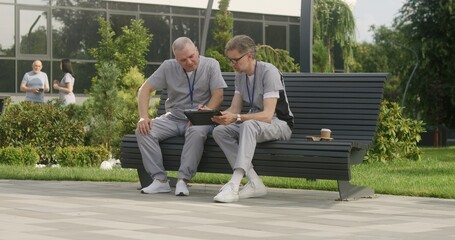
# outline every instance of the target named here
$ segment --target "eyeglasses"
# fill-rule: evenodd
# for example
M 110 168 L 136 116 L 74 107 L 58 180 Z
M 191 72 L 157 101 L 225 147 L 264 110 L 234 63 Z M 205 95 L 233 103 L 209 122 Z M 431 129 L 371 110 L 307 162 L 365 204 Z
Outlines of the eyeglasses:
M 233 64 L 235 64 L 239 61 L 245 56 L 250 52 L 248 52 L 246 53 L 241 56 L 237 58 L 232 58 L 232 59 L 230 58 L 226 58 Z

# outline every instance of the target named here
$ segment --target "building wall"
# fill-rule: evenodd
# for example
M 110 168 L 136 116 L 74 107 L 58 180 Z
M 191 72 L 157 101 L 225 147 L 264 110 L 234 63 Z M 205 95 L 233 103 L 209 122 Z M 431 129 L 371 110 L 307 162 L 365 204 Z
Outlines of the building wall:
M 74 91 L 77 96 L 82 96 L 85 90 L 90 88 L 92 78 L 95 74 L 94 60 L 87 49 L 98 47 L 99 37 L 97 33 L 98 27 L 97 17 L 103 17 L 112 21 L 113 29 L 119 34 L 122 26 L 128 25 L 131 19 L 143 18 L 145 27 L 154 35 L 147 58 L 148 64 L 145 71 L 146 76 L 150 75 L 159 65 L 164 60 L 172 57 L 171 44 L 174 39 L 181 36 L 187 36 L 193 39 L 197 45 L 201 43 L 202 32 L 205 14 L 205 8 L 186 7 L 155 4 L 135 3 L 130 3 L 118 1 L 88 0 L 0 0 L 0 59 L 0 95 L 21 95 L 19 88 L 23 75 L 30 70 L 33 60 L 41 59 L 43 63 L 43 71 L 47 73 L 51 82 L 55 79 L 60 79 L 63 75 L 59 67 L 61 58 L 71 58 L 76 79 Z M 258 43 L 270 45 L 274 47 L 288 50 L 294 59 L 299 59 L 299 17 L 242 12 L 233 12 L 234 18 L 234 34 L 248 34 Z M 212 14 L 207 42 L 207 48 L 212 47 L 214 42 L 210 33 L 214 26 L 215 9 Z M 57 92 L 51 92 L 51 96 Z

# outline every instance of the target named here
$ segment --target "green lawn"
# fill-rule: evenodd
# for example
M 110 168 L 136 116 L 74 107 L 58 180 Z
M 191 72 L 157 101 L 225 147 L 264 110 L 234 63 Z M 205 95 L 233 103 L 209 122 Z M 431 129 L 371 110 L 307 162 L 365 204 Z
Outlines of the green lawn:
M 450 198 L 455 199 L 455 147 L 448 148 L 423 148 L 424 155 L 421 161 L 398 161 L 386 163 L 363 163 L 352 168 L 353 184 L 370 187 L 374 189 L 376 193 L 383 194 L 432 197 L 443 198 Z M 26 167 L 8 166 L 0 165 L 0 179 L 9 179 L 54 180 L 63 181 L 61 180 L 83 181 L 121 181 L 136 182 L 138 179 L 136 171 L 131 169 L 115 169 L 110 171 L 93 168 L 45 168 L 37 169 L 30 167 Z M 271 177 L 263 176 L 264 183 L 269 187 L 305 189 L 324 190 L 337 191 L 336 181 L 322 180 L 312 181 L 308 181 L 304 179 L 292 178 Z M 230 174 L 220 174 L 198 173 L 192 182 L 199 183 L 214 183 L 219 184 L 227 182 L 230 178 Z M 170 176 L 176 176 L 176 172 L 170 172 Z

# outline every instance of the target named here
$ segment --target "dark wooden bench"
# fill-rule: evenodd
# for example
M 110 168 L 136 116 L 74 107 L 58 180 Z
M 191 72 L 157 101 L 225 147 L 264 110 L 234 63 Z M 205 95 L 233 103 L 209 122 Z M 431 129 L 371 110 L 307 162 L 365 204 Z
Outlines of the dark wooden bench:
M 262 143 L 257 145 L 253 161 L 255 169 L 260 176 L 273 176 L 337 180 L 340 199 L 345 200 L 372 196 L 375 192 L 370 188 L 355 186 L 350 183 L 351 177 L 351 165 L 361 163 L 368 148 L 374 140 L 383 92 L 384 85 L 388 73 L 327 74 L 289 73 L 284 75 L 285 83 L 288 97 L 292 111 L 295 117 L 295 124 L 292 137 L 289 141 L 281 141 Z M 133 168 L 137 169 L 142 187 L 148 186 L 152 180 L 149 175 L 145 172 L 136 140 L 135 135 L 127 135 L 122 139 L 120 160 L 123 168 Z M 203 155 L 197 172 L 224 173 L 233 173 L 224 154 L 211 137 L 206 142 Z M 174 137 L 160 143 L 164 159 L 164 165 L 167 170 L 178 170 L 183 141 L 184 137 Z M 221 109 L 227 108 L 230 104 L 233 94 L 234 77 L 233 73 L 222 73 L 229 87 L 225 91 L 225 99 Z M 333 141 L 314 142 L 309 140 L 305 136 L 319 136 L 321 128 L 328 128 L 332 130 Z M 163 91 L 157 114 L 162 114 L 164 110 L 164 101 L 167 96 Z

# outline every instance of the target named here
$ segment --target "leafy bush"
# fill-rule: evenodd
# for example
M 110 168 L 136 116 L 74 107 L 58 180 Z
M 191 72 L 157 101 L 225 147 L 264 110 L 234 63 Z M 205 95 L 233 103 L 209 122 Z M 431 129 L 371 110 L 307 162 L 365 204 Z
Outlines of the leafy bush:
M 109 158 L 109 154 L 107 150 L 103 147 L 76 146 L 78 147 L 66 147 L 62 148 L 60 147 L 56 149 L 55 155 L 55 159 L 57 163 L 61 166 L 66 167 L 98 167 L 101 163 Z
M 7 165 L 27 166 L 36 164 L 39 160 L 39 156 L 35 149 L 34 149 L 30 146 L 24 146 L 23 148 L 19 147 L 9 147 L 1 148 L 0 151 L 0 164 Z
M 300 70 L 299 64 L 295 63 L 293 58 L 290 56 L 288 51 L 281 49 L 275 49 L 270 46 L 266 45 L 258 45 L 257 50 L 256 56 L 257 60 L 259 60 L 267 62 L 272 64 L 278 68 L 281 72 L 299 72 Z
M 23 162 L 22 153 L 20 149 L 21 148 L 11 147 L 7 147 L 0 150 L 0 163 L 6 165 L 21 165 L 25 164 Z
M 21 148 L 24 165 L 28 166 L 32 166 L 37 164 L 39 162 L 40 158 L 38 152 L 32 146 L 28 145 L 26 145 Z
M 384 100 L 381 105 L 380 116 L 379 115 L 378 127 L 374 144 L 369 150 L 365 158 L 367 161 L 374 162 L 380 161 L 383 162 L 391 161 L 401 159 L 420 160 L 422 152 L 417 146 L 417 144 L 421 139 L 420 135 L 424 130 L 422 121 L 414 120 L 406 118 L 402 115 L 402 108 L 396 102 L 389 102 Z
M 53 159 L 52 155 L 57 147 L 83 145 L 84 135 L 83 123 L 75 119 L 69 117 L 66 111 L 57 101 L 53 101 L 43 104 L 39 104 L 28 102 L 22 102 L 18 104 L 11 104 L 6 107 L 5 111 L 0 117 L 0 147 L 12 146 L 15 147 L 20 147 L 28 145 L 36 149 L 40 157 L 41 163 L 46 164 L 50 163 Z
M 210 57 L 215 59 L 219 62 L 221 71 L 224 72 L 232 72 L 233 70 L 233 69 L 230 65 L 229 60 L 227 60 L 225 56 L 216 50 L 212 49 L 207 49 L 205 53 L 205 56 Z

